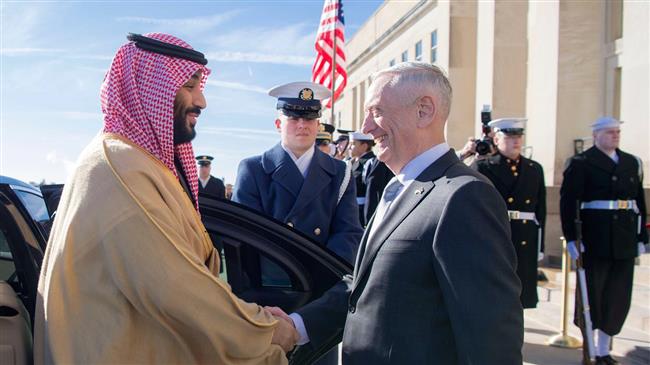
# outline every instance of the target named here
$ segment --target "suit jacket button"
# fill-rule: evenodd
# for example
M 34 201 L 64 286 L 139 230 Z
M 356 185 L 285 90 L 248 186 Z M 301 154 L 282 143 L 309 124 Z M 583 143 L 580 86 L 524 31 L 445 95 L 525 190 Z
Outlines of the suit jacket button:
M 521 245 L 523 246 L 527 244 L 527 242 L 525 241 L 521 241 Z
M 317 228 L 314 229 L 314 234 L 318 236 L 319 234 L 320 236 L 321 230 L 321 229 L 317 227 Z
M 350 305 L 349 308 L 349 312 L 351 313 L 355 313 L 356 311 L 356 306 L 354 305 Z
M 508 203 L 512 203 L 514 202 L 514 198 L 513 197 L 509 197 L 507 200 Z
M 294 227 L 294 226 L 293 222 L 289 222 L 286 224 L 290 227 Z

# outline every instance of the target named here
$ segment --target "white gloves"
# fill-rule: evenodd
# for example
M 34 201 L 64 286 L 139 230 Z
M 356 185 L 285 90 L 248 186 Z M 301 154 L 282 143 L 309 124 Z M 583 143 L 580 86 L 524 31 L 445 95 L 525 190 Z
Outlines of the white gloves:
M 544 253 L 542 252 L 538 252 L 537 260 L 538 262 L 543 260 L 544 257 Z
M 646 250 L 645 246 L 643 242 L 638 242 L 638 256 L 639 256 L 643 255 L 646 251 Z
M 570 256 L 572 260 L 577 260 L 578 256 L 579 256 L 575 242 L 576 241 L 569 241 L 567 245 L 567 248 Z M 581 242 L 580 247 L 580 252 L 584 252 L 585 250 L 584 246 Z

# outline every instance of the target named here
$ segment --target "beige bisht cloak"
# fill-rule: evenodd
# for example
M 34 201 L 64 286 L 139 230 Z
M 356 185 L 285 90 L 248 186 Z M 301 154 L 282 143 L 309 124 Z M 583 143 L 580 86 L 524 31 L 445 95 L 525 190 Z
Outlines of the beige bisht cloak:
M 71 181 L 65 187 L 41 270 L 35 329 L 35 363 L 88 364 L 164 363 L 245 364 L 287 364 L 285 354 L 279 346 L 270 343 L 277 321 L 257 305 L 240 300 L 232 293 L 228 284 L 218 278 L 219 258 L 192 203 L 172 172 L 157 159 L 133 143 L 116 135 L 101 134 L 83 152 Z

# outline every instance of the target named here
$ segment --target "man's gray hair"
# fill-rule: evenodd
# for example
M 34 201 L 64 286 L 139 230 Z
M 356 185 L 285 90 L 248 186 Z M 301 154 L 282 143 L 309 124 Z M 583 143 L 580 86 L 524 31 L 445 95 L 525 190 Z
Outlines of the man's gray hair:
M 379 78 L 387 77 L 391 78 L 387 85 L 391 87 L 398 87 L 406 102 L 413 102 L 417 98 L 427 94 L 433 94 L 437 96 L 438 105 L 439 111 L 443 121 L 447 119 L 449 115 L 452 99 L 452 87 L 445 73 L 440 67 L 430 64 L 422 62 L 403 62 L 377 72 L 372 75 L 372 82 Z

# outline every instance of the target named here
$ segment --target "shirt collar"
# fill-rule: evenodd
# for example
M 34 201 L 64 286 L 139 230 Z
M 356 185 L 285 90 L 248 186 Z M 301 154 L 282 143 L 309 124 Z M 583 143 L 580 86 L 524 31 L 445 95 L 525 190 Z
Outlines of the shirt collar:
M 315 152 L 315 145 L 313 145 L 302 155 L 298 158 L 288 147 L 281 143 L 281 147 L 285 150 L 297 167 L 303 176 L 306 177 L 308 170 L 310 164 Z
M 447 143 L 443 142 L 425 151 L 414 158 L 404 166 L 400 172 L 396 177 L 403 186 L 407 186 L 419 176 L 425 169 L 451 149 Z

